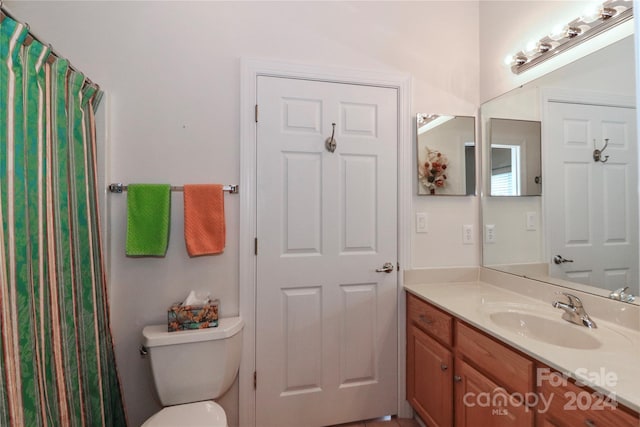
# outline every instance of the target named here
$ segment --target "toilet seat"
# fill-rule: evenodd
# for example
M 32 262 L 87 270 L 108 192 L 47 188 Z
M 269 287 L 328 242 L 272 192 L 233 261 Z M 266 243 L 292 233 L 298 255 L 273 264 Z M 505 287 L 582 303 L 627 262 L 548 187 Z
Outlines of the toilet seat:
M 172 427 L 181 426 L 188 427 L 228 427 L 226 415 L 222 407 L 214 401 L 203 401 L 201 402 L 190 403 L 166 407 L 152 416 L 143 423 L 142 427 Z

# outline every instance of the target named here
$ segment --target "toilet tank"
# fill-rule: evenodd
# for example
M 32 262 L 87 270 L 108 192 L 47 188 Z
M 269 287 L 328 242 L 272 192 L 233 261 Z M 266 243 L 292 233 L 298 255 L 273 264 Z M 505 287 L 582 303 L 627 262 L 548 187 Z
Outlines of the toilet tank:
M 147 326 L 143 329 L 144 345 L 147 348 L 156 390 L 163 406 L 167 406 L 192 402 L 215 399 L 223 395 L 233 383 L 238 372 L 241 355 L 243 320 L 239 317 L 219 318 L 219 326 L 214 328 L 167 332 L 167 324 Z

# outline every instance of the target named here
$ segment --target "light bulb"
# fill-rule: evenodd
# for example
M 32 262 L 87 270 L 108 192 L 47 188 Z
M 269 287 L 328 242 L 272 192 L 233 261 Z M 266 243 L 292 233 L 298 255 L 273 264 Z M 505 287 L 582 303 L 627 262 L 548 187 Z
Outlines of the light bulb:
M 537 52 L 538 45 L 538 41 L 536 40 L 532 40 L 528 42 L 525 49 L 525 53 L 528 57 L 529 56 Z
M 507 55 L 504 59 L 504 64 L 507 66 L 511 66 L 514 61 L 513 57 L 515 57 L 512 55 Z
M 548 36 L 551 39 L 557 41 L 565 37 L 566 35 L 566 26 L 564 25 L 557 25 Z
M 601 9 L 600 5 L 593 4 L 586 8 L 580 18 L 584 23 L 591 23 L 601 18 Z

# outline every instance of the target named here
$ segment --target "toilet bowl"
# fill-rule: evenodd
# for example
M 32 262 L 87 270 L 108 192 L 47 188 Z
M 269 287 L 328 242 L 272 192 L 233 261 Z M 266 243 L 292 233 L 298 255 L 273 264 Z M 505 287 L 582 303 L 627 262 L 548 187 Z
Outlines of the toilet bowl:
M 228 427 L 226 415 L 222 407 L 213 401 L 200 402 L 177 405 L 164 408 L 145 421 L 142 427 L 168 427 L 187 426 Z
M 143 329 L 144 345 L 148 351 L 155 387 L 159 398 L 164 408 L 145 421 L 142 427 L 205 427 L 227 427 L 227 419 L 223 408 L 214 401 L 229 389 L 237 376 L 240 361 L 243 323 L 241 317 L 220 318 L 218 327 L 185 331 L 167 332 L 167 324 L 147 326 Z

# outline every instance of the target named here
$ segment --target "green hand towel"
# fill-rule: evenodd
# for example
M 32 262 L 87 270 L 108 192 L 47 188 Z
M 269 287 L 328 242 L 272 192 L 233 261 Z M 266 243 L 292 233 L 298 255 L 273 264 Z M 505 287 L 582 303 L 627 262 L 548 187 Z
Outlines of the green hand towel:
M 129 184 L 127 192 L 127 227 L 126 250 L 127 256 L 164 256 L 167 250 L 169 235 L 171 190 L 169 184 Z

